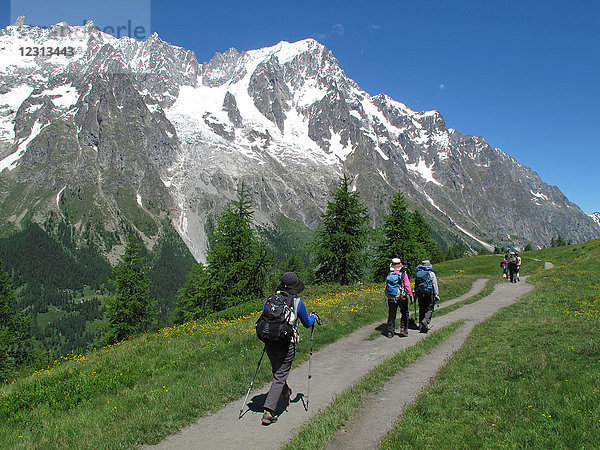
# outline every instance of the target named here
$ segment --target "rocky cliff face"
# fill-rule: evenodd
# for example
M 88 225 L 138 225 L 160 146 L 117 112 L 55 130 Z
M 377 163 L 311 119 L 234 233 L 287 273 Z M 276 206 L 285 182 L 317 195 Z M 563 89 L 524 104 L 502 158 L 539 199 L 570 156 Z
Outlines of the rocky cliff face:
M 350 175 L 375 221 L 384 214 L 392 195 L 399 190 L 432 221 L 440 237 L 450 242 L 461 239 L 474 248 L 504 243 L 545 245 L 556 235 L 577 242 L 600 236 L 600 228 L 556 188 L 546 185 L 533 171 L 477 136 L 469 136 L 448 128 L 437 111 L 417 112 L 384 95 L 370 96 L 346 76 L 329 50 L 312 39 L 241 53 L 234 49 L 216 54 L 210 62 L 199 65 L 193 53 L 161 41 L 157 34 L 142 43 L 126 38 L 114 39 L 89 24 L 81 28 L 60 24 L 45 30 L 20 24 L 0 31 L 0 75 L 0 194 L 3 218 L 16 225 L 28 214 L 43 223 L 49 215 L 68 219 L 80 231 L 87 227 L 108 252 L 128 230 L 136 229 L 150 245 L 165 226 L 174 226 L 199 260 L 206 254 L 205 222 L 231 197 L 242 179 L 252 188 L 258 220 L 267 224 L 279 213 L 314 228 L 336 182 L 344 172 Z M 73 55 L 21 57 L 19 47 L 73 47 Z

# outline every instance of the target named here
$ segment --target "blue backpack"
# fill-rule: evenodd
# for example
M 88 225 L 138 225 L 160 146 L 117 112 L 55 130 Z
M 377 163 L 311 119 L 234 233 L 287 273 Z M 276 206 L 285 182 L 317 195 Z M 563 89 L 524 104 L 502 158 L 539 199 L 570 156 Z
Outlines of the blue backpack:
M 388 298 L 398 298 L 406 296 L 406 293 L 402 281 L 403 281 L 404 271 L 399 274 L 391 273 L 386 277 L 386 282 L 385 293 Z
M 418 269 L 415 275 L 415 289 L 418 293 L 427 294 L 431 294 L 434 292 L 433 285 L 430 275 L 430 270 Z

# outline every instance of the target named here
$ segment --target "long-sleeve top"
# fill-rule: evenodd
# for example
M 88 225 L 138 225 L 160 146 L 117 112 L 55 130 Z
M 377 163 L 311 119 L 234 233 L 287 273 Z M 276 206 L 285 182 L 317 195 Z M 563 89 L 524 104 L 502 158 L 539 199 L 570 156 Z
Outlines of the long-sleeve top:
M 300 298 L 296 298 L 297 302 L 298 301 L 296 310 L 297 316 L 300 320 L 304 327 L 309 328 L 312 326 L 316 319 L 314 315 L 308 315 L 306 308 L 303 302 Z

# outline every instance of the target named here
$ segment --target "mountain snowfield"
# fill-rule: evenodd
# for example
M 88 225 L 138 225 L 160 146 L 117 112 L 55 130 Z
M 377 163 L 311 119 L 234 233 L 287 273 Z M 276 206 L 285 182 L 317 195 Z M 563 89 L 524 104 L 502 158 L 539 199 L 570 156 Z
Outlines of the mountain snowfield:
M 44 29 L 16 24 L 0 31 L 0 198 L 7 200 L 1 215 L 16 226 L 27 213 L 42 223 L 51 212 L 68 219 L 80 233 L 89 222 L 98 237 L 108 232 L 120 235 L 128 227 L 134 227 L 151 246 L 156 227 L 167 216 L 198 260 L 204 260 L 207 248 L 205 224 L 234 194 L 241 180 L 251 188 L 258 222 L 269 225 L 280 214 L 314 228 L 338 179 L 346 172 L 352 179 L 352 188 L 359 191 L 376 223 L 387 211 L 387 204 L 398 189 L 429 218 L 439 238 L 449 243 L 461 240 L 474 249 L 507 243 L 545 245 L 558 235 L 576 242 L 600 236 L 600 226 L 567 199 L 556 187 L 548 186 L 532 171 L 499 149 L 491 148 L 484 138 L 449 129 L 438 111 L 417 112 L 383 94 L 371 96 L 345 75 L 332 53 L 313 38 L 240 53 L 233 48 L 200 65 L 191 51 L 165 43 L 155 33 L 144 42 L 103 34 L 91 22 L 75 28 L 63 23 Z M 54 48 L 52 56 L 25 56 L 28 49 Z M 85 213 L 72 202 L 86 198 L 90 199 Z M 31 185 L 21 195 L 10 186 Z

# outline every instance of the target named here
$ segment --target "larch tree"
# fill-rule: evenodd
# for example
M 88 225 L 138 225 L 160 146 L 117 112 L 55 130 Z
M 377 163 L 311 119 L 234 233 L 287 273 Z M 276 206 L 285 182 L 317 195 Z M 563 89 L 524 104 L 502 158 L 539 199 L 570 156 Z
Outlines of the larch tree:
M 135 238 L 131 238 L 128 242 L 122 257 L 112 269 L 114 279 L 110 281 L 115 287 L 115 293 L 107 298 L 107 308 L 108 330 L 103 339 L 104 343 L 115 343 L 149 330 L 157 321 L 157 302 L 150 297 L 150 279 L 141 243 Z
M 315 264 L 315 280 L 319 283 L 328 282 L 346 285 L 360 280 L 364 273 L 366 259 L 365 252 L 367 243 L 369 218 L 366 208 L 362 202 L 358 193 L 349 191 L 350 180 L 345 174 L 340 181 L 332 199 L 328 202 L 326 210 L 322 215 L 322 223 L 316 232 L 313 244 L 313 256 Z
M 253 224 L 254 218 L 251 197 L 246 185 L 242 183 L 237 193 L 237 198 L 228 204 L 218 220 L 210 240 L 210 246 L 207 252 L 207 266 L 196 267 L 188 277 L 185 287 L 179 292 L 174 317 L 177 322 L 194 319 L 263 296 L 270 262 L 266 248 L 259 238 Z

